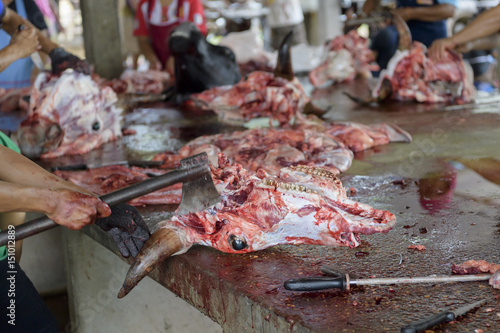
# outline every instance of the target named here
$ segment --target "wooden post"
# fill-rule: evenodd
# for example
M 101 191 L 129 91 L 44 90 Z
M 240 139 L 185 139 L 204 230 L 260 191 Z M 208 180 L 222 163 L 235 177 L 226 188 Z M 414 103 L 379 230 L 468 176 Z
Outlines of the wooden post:
M 327 40 L 332 39 L 337 36 L 342 34 L 342 23 L 340 20 L 341 11 L 340 10 L 340 0 L 319 0 L 318 3 L 317 22 L 318 26 L 317 30 L 318 42 L 320 44 L 324 43 Z
M 82 21 L 85 51 L 87 60 L 93 65 L 96 73 L 104 78 L 109 79 L 117 78 L 123 70 L 120 37 L 118 10 L 117 0 L 82 0 L 80 4 L 82 15 Z

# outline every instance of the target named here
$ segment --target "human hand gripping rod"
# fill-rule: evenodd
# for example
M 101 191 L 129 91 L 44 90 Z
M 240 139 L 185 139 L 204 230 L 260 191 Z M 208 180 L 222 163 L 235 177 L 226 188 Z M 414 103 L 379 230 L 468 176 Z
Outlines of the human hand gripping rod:
M 180 182 L 183 182 L 182 193 L 182 199 L 179 208 L 179 213 L 184 214 L 203 210 L 220 201 L 220 197 L 212 180 L 208 161 L 208 157 L 206 153 L 202 153 L 182 160 L 180 168 L 159 176 L 131 185 L 127 187 L 98 197 L 111 206 L 129 201 L 133 199 Z M 59 225 L 47 217 L 43 217 L 25 223 L 15 228 L 15 239 L 19 240 L 53 228 Z M 8 230 L 0 232 L 0 246 L 8 244 Z

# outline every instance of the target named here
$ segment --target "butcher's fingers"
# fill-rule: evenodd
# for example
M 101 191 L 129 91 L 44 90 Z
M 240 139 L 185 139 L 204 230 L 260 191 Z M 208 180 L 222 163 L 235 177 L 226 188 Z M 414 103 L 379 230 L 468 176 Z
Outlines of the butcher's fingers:
M 52 189 L 50 197 L 52 199 L 49 205 L 47 216 L 58 224 L 65 226 L 70 229 L 79 229 L 86 225 L 94 223 L 96 218 L 109 216 L 111 211 L 108 205 L 97 198 L 77 192 L 64 189 Z
M 24 58 L 37 51 L 40 50 L 41 46 L 37 35 L 36 30 L 30 27 L 28 27 L 23 30 L 16 32 L 12 37 L 9 43 L 9 45 L 14 47 L 14 50 L 17 54 L 18 58 Z
M 442 61 L 445 57 L 447 50 L 453 50 L 457 47 L 456 46 L 454 42 L 451 38 L 442 38 L 444 39 L 439 39 L 434 41 L 428 50 L 428 54 L 430 58 L 438 61 Z

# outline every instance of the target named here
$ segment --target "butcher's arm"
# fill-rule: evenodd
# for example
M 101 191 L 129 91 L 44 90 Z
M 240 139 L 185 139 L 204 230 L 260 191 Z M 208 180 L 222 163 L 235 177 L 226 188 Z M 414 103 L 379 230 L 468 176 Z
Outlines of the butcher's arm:
M 78 229 L 89 223 L 93 223 L 96 218 L 109 216 L 111 211 L 108 205 L 100 200 L 92 193 L 78 186 L 65 181 L 48 172 L 27 158 L 3 146 L 0 146 L 0 212 L 10 212 L 31 211 L 44 213 L 55 222 L 71 229 Z
M 70 182 L 66 181 L 47 171 L 36 164 L 24 156 L 10 149 L 0 145 L 0 180 L 17 184 L 24 185 L 57 189 L 65 189 L 82 193 L 93 196 L 97 195 L 85 189 Z
M 461 44 L 481 38 L 489 36 L 500 31 L 500 5 L 484 12 L 478 16 L 469 24 L 462 30 L 456 34 L 451 38 L 456 45 Z
M 137 36 L 138 45 L 141 52 L 148 61 L 150 64 L 151 69 L 161 70 L 162 68 L 163 67 L 155 53 L 150 44 L 150 41 L 148 36 Z
M 429 55 L 434 58 L 439 60 L 443 58 L 447 49 L 454 50 L 460 46 L 492 35 L 500 31 L 500 20 L 498 19 L 500 15 L 500 5 L 495 7 L 482 13 L 477 17 L 461 31 L 451 37 L 437 40 L 433 42 L 433 43 L 429 49 Z
M 496 48 L 500 45 L 500 35 L 499 33 L 486 37 L 481 38 L 462 44 L 461 44 L 456 47 L 456 51 L 463 53 L 468 52 L 472 50 L 490 50 Z
M 418 20 L 422 21 L 431 22 L 443 20 L 449 18 L 453 16 L 456 8 L 452 5 L 448 4 L 439 4 L 434 6 L 410 7 L 404 7 L 398 8 L 392 11 L 393 13 L 397 14 L 402 17 L 404 21 L 414 20 Z
M 39 30 L 35 27 L 27 20 L 23 18 L 13 11 L 6 7 L 6 12 L 4 17 L 2 21 L 2 29 L 11 35 L 13 35 L 17 32 L 20 25 L 28 26 L 35 30 L 42 50 L 48 54 L 59 46 L 53 42 Z

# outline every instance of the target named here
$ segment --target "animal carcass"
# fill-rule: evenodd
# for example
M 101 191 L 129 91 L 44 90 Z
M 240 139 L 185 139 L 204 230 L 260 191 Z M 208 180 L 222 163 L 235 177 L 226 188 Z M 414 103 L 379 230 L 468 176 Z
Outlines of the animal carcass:
M 237 163 L 233 163 L 220 153 L 217 167 L 211 166 L 212 177 L 218 191 L 221 195 L 221 202 L 201 212 L 175 216 L 155 232 L 144 246 L 131 267 L 118 297 L 123 297 L 147 274 L 169 256 L 184 253 L 194 244 L 202 244 L 229 253 L 243 253 L 260 250 L 279 244 L 312 244 L 355 247 L 360 244 L 359 234 L 387 233 L 395 225 L 396 219 L 394 215 L 387 211 L 375 209 L 367 205 L 353 201 L 346 196 L 346 192 L 341 183 L 331 172 L 320 168 L 304 166 L 282 168 L 279 175 L 271 176 L 261 169 L 256 173 L 247 170 Z
M 121 136 L 122 110 L 115 107 L 117 96 L 110 87 L 101 87 L 88 76 L 68 69 L 59 77 L 46 72 L 41 72 L 34 82 L 29 108 L 28 117 L 21 123 L 17 133 L 18 141 L 23 154 L 32 158 L 53 158 L 67 154 L 81 154 L 86 153 L 106 142 L 114 140 Z
M 115 79 L 110 81 L 100 78 L 96 80 L 95 76 L 92 77 L 97 81 L 104 85 L 109 86 L 118 94 L 160 94 L 169 87 L 171 77 L 167 72 L 155 70 L 139 71 L 138 70 L 126 69 L 121 75 L 119 79 Z
M 24 98 L 29 95 L 31 91 L 31 87 L 26 88 L 14 88 L 8 89 L 0 88 L 0 112 L 7 112 L 19 110 L 28 110 L 28 102 Z
M 294 75 L 292 68 L 290 51 L 291 47 L 292 33 L 289 33 L 284 39 L 278 52 L 278 58 L 274 73 L 261 71 L 256 71 L 249 74 L 239 82 L 231 86 L 216 87 L 190 97 L 202 109 L 212 110 L 217 113 L 221 121 L 240 125 L 254 118 L 267 118 L 270 122 L 274 121 L 281 127 L 286 127 L 300 120 L 305 106 L 310 100 L 306 95 L 301 83 Z
M 266 118 L 277 121 L 280 126 L 286 126 L 302 117 L 302 111 L 309 100 L 297 78 L 290 80 L 277 76 L 273 73 L 260 71 L 255 71 L 248 75 L 238 83 L 232 86 L 225 86 L 212 88 L 201 93 L 192 95 L 191 98 L 197 105 L 207 110 L 212 110 L 217 113 L 221 121 L 230 123 L 241 124 L 255 118 Z
M 371 71 L 379 70 L 379 66 L 375 63 L 375 56 L 369 48 L 369 40 L 358 35 L 354 29 L 348 33 L 337 37 L 332 40 L 328 47 L 328 54 L 326 60 L 320 65 L 314 69 L 309 74 L 310 82 L 316 87 L 323 85 L 330 80 L 334 82 L 344 82 L 352 80 L 357 75 L 368 78 L 372 77 Z
M 378 102 L 388 99 L 403 101 L 415 101 L 425 103 L 448 103 L 459 104 L 470 103 L 475 98 L 475 89 L 473 85 L 473 73 L 471 67 L 465 63 L 460 55 L 452 51 L 447 50 L 445 60 L 437 61 L 428 57 L 426 47 L 418 42 L 413 42 L 412 47 L 408 50 L 398 51 L 389 62 L 387 69 L 381 72 L 379 81 L 371 96 L 363 100 L 351 97 L 357 102 L 365 103 Z

